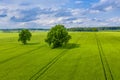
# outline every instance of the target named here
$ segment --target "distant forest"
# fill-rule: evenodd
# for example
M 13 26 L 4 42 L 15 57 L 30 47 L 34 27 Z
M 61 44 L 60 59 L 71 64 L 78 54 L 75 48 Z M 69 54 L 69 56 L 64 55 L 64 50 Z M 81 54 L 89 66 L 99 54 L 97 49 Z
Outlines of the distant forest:
M 106 31 L 110 30 L 111 31 L 116 30 L 117 31 L 118 30 L 119 32 L 120 28 L 120 27 L 73 27 L 75 28 L 70 28 L 67 30 L 72 31 Z
M 1 32 L 19 32 L 23 29 L 25 28 L 17 28 L 15 29 L 0 29 Z M 29 29 L 29 30 L 34 32 L 35 31 L 48 31 L 49 29 L 36 28 L 26 28 Z
M 67 28 L 68 31 L 114 31 L 112 30 L 116 31 L 120 31 L 120 27 L 74 27 L 70 28 Z M 0 29 L 1 32 L 18 32 L 23 28 L 18 28 L 20 29 Z M 49 29 L 37 28 L 29 28 L 30 31 L 49 31 Z

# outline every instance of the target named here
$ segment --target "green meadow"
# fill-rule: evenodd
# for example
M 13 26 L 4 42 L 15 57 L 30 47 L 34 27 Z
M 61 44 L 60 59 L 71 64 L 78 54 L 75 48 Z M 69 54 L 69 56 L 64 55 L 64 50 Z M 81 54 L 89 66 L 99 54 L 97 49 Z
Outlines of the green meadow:
M 60 48 L 52 49 L 44 42 L 45 37 L 46 39 L 47 32 L 33 32 L 31 41 L 26 45 L 21 44 L 23 43 L 18 42 L 18 33 L 2 33 L 1 31 L 0 36 L 0 80 L 120 80 L 120 32 L 69 32 L 69 33 L 72 37 L 72 38 L 66 46 Z

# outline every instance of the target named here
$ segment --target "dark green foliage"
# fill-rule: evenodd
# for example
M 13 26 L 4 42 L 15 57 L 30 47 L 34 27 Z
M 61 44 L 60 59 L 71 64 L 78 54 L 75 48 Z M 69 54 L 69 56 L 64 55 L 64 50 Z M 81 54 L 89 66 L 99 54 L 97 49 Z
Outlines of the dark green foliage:
M 28 29 L 24 29 L 22 30 L 21 30 L 19 34 L 19 38 L 18 41 L 20 41 L 24 44 L 26 44 L 28 40 L 29 42 L 30 40 L 32 35 Z
M 53 48 L 62 47 L 60 46 L 66 45 L 71 38 L 70 34 L 69 36 L 67 30 L 64 26 L 65 25 L 56 25 L 54 28 L 53 26 L 49 32 L 48 31 L 47 39 L 45 39 L 45 43 L 46 41 L 49 45 L 50 46 Z
M 99 31 L 99 26 L 98 28 L 96 27 L 73 27 L 75 28 L 70 28 L 67 30 L 72 31 L 84 31 L 95 32 Z
M 92 28 L 92 31 L 97 32 L 99 30 L 96 28 Z

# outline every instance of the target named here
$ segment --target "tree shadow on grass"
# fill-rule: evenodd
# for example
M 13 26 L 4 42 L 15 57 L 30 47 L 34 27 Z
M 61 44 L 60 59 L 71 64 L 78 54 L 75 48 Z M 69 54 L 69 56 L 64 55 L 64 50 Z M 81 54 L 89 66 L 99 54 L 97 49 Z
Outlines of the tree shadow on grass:
M 61 48 L 68 49 L 79 48 L 80 46 L 80 44 L 73 43 L 69 43 L 67 44 Z

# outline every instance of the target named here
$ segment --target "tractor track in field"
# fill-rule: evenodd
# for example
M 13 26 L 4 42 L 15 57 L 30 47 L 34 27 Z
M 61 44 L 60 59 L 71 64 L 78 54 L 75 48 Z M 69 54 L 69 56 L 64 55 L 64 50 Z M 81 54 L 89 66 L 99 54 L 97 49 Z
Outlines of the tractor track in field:
M 16 48 L 18 46 L 13 46 L 15 47 L 12 47 L 0 50 L 0 52 L 3 51 Z
M 78 68 L 78 64 L 81 59 L 81 57 L 78 57 L 74 66 L 74 69 L 70 75 L 69 80 L 74 80 L 75 78 L 75 73 L 77 72 Z
M 36 80 L 40 78 L 45 72 L 57 62 L 60 58 L 64 56 L 66 52 L 70 50 L 72 47 L 73 46 L 75 45 L 73 43 L 68 49 L 64 50 L 55 57 L 49 62 L 38 71 L 32 76 L 31 76 L 29 80 Z M 79 40 L 79 37 L 76 42 L 76 44 Z
M 69 49 L 65 50 L 64 50 L 54 58 L 43 67 L 31 77 L 30 78 L 29 80 L 36 80 L 40 77 L 53 65 L 63 56 L 65 55 L 65 54 Z
M 0 64 L 2 64 L 9 61 L 19 57 L 30 53 L 35 51 L 39 49 L 45 45 L 41 45 L 43 46 L 39 46 L 39 47 L 28 51 L 15 56 L 14 56 L 2 61 L 0 61 Z
M 69 80 L 74 80 L 75 76 L 74 76 L 77 71 L 79 61 L 81 60 L 81 56 L 79 54 L 79 57 L 78 57 L 74 66 L 74 70 L 72 71 L 70 75 Z M 88 37 L 88 35 L 84 41 L 85 41 L 86 44 Z M 78 44 L 79 39 L 77 42 Z M 80 37 L 79 36 L 79 38 L 80 38 Z
M 100 59 L 101 61 L 104 74 L 105 80 L 114 80 L 111 69 L 108 63 L 107 59 L 103 50 L 102 44 L 101 43 L 97 36 L 96 32 L 95 35 L 95 36 L 98 48 L 99 52 Z M 108 72 L 107 73 L 107 71 L 108 71 Z

